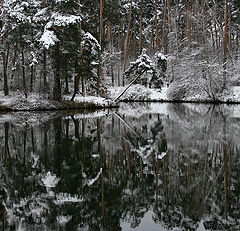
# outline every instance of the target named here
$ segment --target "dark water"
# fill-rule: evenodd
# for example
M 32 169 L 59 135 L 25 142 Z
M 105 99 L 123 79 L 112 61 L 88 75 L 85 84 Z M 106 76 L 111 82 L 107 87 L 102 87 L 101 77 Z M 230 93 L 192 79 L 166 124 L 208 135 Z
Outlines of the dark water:
M 152 230 L 172 230 L 176 231 L 189 230 L 240 230 L 240 106 L 220 106 L 185 104 L 155 104 L 125 104 L 117 111 L 103 111 L 87 114 L 72 112 L 38 113 L 16 113 L 0 115 L 0 188 L 1 192 L 0 201 L 0 230 L 7 230 Z

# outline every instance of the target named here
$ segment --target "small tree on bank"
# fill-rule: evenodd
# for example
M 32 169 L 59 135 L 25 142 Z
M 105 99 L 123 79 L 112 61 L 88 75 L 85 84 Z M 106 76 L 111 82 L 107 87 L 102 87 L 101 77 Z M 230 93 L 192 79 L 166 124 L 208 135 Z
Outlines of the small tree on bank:
M 137 76 L 139 75 L 143 77 L 139 78 L 139 79 L 138 83 L 142 82 L 146 87 L 149 84 L 150 87 L 161 88 L 161 87 L 163 83 L 163 79 L 165 78 L 165 74 L 167 66 L 167 60 L 165 56 L 159 52 L 158 51 L 155 55 L 155 61 L 151 61 L 153 60 L 146 54 L 146 49 L 143 49 L 141 55 L 133 62 L 131 62 L 129 68 L 125 71 L 124 75 L 126 76 L 126 79 L 130 79 L 133 76 Z M 146 73 L 145 77 L 141 74 Z

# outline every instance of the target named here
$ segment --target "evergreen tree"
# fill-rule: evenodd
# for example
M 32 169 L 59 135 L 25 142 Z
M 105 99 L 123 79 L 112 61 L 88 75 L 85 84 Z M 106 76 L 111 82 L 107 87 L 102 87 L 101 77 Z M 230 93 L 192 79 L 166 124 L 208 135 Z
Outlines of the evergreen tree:
M 51 12 L 45 25 L 43 33 L 40 39 L 40 41 L 45 48 L 50 50 L 50 54 L 54 70 L 53 100 L 61 100 L 61 79 L 69 77 L 69 72 L 74 73 L 74 72 L 78 65 L 78 61 L 80 56 L 80 49 L 81 33 L 80 24 L 81 18 L 79 8 L 80 6 L 78 0 L 69 0 L 63 1 L 55 0 L 57 1 L 52 1 L 46 9 L 47 12 Z

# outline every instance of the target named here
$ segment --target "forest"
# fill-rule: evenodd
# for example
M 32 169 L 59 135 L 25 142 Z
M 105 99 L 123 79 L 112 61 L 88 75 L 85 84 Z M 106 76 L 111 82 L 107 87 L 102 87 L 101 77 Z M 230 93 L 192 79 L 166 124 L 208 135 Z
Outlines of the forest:
M 240 2 L 236 0 L 231 1 L 225 0 L 187 0 L 157 0 L 97 0 L 1 0 L 1 64 L 0 87 L 3 96 L 13 96 L 22 95 L 26 98 L 33 94 L 58 101 L 62 99 L 64 95 L 71 95 L 71 101 L 78 95 L 84 96 L 91 95 L 109 97 L 114 89 L 128 85 L 137 75 L 141 76 L 137 84 L 159 89 L 164 85 L 168 86 L 167 94 L 168 100 L 176 100 L 193 99 L 199 97 L 217 100 L 220 96 L 229 94 L 232 86 L 238 86 L 240 69 L 239 60 Z M 140 91 L 145 91 L 140 87 Z

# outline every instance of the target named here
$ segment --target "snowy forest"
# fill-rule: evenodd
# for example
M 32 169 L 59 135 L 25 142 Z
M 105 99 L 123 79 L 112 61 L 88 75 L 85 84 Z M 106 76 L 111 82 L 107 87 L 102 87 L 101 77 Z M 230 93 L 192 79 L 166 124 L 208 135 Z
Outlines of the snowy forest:
M 116 230 L 207 231 L 240 231 L 240 225 L 240 81 L 240 51 L 239 46 L 240 24 L 240 0 L 48 0 L 0 0 L 1 19 L 0 62 L 0 230 L 6 231 L 13 230 L 93 230 L 112 231 Z
M 181 100 L 210 99 L 214 101 L 227 96 L 231 99 L 233 87 L 239 84 L 240 63 L 239 58 L 240 4 L 238 0 L 229 1 L 225 0 L 192 0 L 186 1 L 158 0 L 96 0 L 1 0 L 1 65 L 0 86 L 2 97 L 22 95 L 26 98 L 34 94 L 38 96 L 59 101 L 67 94 L 72 101 L 78 95 L 84 96 L 89 95 L 111 97 L 116 94 L 116 89 L 128 85 L 136 76 L 140 76 L 135 83 L 137 92 L 147 93 L 146 87 L 153 88 L 161 90 L 162 86 L 167 86 L 166 92 L 168 100 Z

